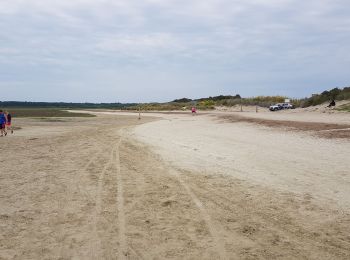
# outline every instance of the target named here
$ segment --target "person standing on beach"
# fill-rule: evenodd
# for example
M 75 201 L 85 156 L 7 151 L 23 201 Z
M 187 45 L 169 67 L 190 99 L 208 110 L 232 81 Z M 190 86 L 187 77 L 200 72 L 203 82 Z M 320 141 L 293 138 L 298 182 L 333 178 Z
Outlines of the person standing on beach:
M 6 123 L 6 130 L 5 128 L 6 132 L 7 132 L 11 130 L 11 134 L 13 134 L 13 130 L 11 122 L 12 120 L 12 115 L 7 111 L 5 111 Z
M 196 111 L 196 107 L 192 107 L 191 110 L 192 114 L 196 114 L 197 110 Z
M 6 119 L 5 115 L 1 109 L 0 111 L 0 137 L 2 137 L 5 133 L 5 137 L 7 135 L 6 128 Z

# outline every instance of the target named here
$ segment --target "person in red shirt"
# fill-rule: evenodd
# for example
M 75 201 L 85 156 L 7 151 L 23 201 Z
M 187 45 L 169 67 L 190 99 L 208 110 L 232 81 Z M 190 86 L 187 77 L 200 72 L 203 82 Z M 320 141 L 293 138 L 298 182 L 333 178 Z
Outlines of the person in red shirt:
M 11 134 L 13 134 L 12 121 L 12 116 L 9 112 L 8 114 L 8 111 L 5 111 L 6 123 L 6 131 L 10 131 L 11 129 Z

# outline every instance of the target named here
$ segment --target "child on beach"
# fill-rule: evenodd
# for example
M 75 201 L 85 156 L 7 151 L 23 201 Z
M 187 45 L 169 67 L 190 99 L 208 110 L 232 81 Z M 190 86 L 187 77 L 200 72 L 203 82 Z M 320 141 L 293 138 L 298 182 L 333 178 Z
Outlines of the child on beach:
M 197 112 L 195 107 L 193 107 L 191 108 L 192 114 L 195 114 Z
M 11 130 L 11 134 L 13 134 L 13 130 L 11 122 L 12 120 L 12 115 L 7 111 L 5 111 L 6 123 L 5 127 L 7 128 L 5 129 L 6 131 L 7 132 Z
M 7 135 L 6 128 L 6 119 L 5 115 L 1 109 L 0 111 L 0 137 L 2 137 L 5 133 L 5 137 Z

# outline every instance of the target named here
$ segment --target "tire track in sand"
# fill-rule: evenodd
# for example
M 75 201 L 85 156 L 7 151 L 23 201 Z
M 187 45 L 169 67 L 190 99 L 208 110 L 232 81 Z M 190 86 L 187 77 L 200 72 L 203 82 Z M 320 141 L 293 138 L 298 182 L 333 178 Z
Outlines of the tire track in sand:
M 93 235 L 93 240 L 90 238 L 88 243 L 89 245 L 88 255 L 93 259 L 99 259 L 101 246 L 101 242 L 98 238 L 97 227 L 98 216 L 101 211 L 101 203 L 102 201 L 101 196 L 103 180 L 109 166 L 112 166 L 113 162 L 113 157 L 114 147 L 111 151 L 109 160 L 105 164 L 102 169 L 98 170 L 100 172 L 96 186 L 96 190 L 95 195 L 91 194 L 84 187 L 81 182 L 89 173 L 94 172 L 88 169 L 95 163 L 102 158 L 108 157 L 103 155 L 108 154 L 106 151 L 108 146 L 104 138 L 99 137 L 100 132 L 93 136 L 85 135 L 80 136 L 82 139 L 92 141 L 98 144 L 98 149 L 94 150 L 94 155 L 86 162 L 84 164 L 81 172 L 77 171 L 71 181 L 75 186 L 81 195 L 85 198 L 85 202 L 95 202 L 94 210 L 92 213 L 92 222 L 89 226 L 93 225 L 90 230 Z M 83 256 L 77 252 L 65 247 L 62 245 L 60 250 L 62 258 L 79 258 Z
M 97 152 L 95 152 L 95 153 L 89 161 L 84 164 L 82 173 L 76 172 L 78 173 L 77 174 L 76 177 L 79 179 L 83 178 L 82 174 L 83 172 L 84 174 L 89 173 L 89 169 L 104 153 L 104 146 L 103 142 L 101 138 L 92 138 L 88 136 L 87 135 L 87 139 L 90 139 L 99 144 L 99 148 Z M 77 181 L 76 184 L 76 186 L 80 193 L 84 195 L 85 199 L 88 201 L 94 201 L 94 199 L 92 197 L 86 190 L 82 189 L 80 181 Z
M 85 162 L 81 172 L 77 171 L 75 175 L 70 179 L 71 187 L 75 187 L 79 192 L 85 199 L 85 201 L 92 201 L 94 200 L 91 195 L 87 193 L 87 191 L 82 188 L 79 179 L 83 178 L 83 174 L 89 173 L 89 169 L 95 162 L 95 161 L 99 159 L 103 153 L 103 148 L 101 148 L 102 144 L 103 143 L 101 139 L 97 138 L 99 144 L 97 151 L 93 151 L 96 153 L 86 162 Z M 63 258 L 73 258 L 78 257 L 77 252 L 73 251 L 69 248 L 62 242 L 59 248 L 59 256 Z M 63 201 L 58 200 L 58 204 L 59 212 L 64 219 L 64 209 L 68 200 Z M 65 231 L 61 227 L 58 232 L 59 234 L 60 240 L 64 241 L 65 235 Z M 96 143 L 96 138 L 93 138 L 87 135 L 80 135 L 79 137 L 84 140 L 95 140 Z
M 111 167 L 113 164 L 116 149 L 115 147 L 111 150 L 109 159 L 106 163 L 100 174 L 97 182 L 97 186 L 95 196 L 96 197 L 95 204 L 95 209 L 93 214 L 93 218 L 94 224 L 93 231 L 95 235 L 95 241 L 91 243 L 91 256 L 95 259 L 101 259 L 102 255 L 101 257 L 100 251 L 102 247 L 101 242 L 99 238 L 97 226 L 98 224 L 98 219 L 102 209 L 102 197 L 103 183 L 105 175 L 109 167 Z
M 120 156 L 119 147 L 121 143 L 122 139 L 122 137 L 120 137 L 120 139 L 116 146 L 115 155 L 114 159 L 116 171 L 117 181 L 117 194 L 118 224 L 118 231 L 119 236 L 118 238 L 119 242 L 118 259 L 127 259 L 128 253 L 126 237 L 125 232 L 126 228 L 125 227 L 126 223 L 125 219 L 124 198 L 123 183 L 120 162 Z
M 179 182 L 183 187 L 200 212 L 200 214 L 202 218 L 205 222 L 210 234 L 213 238 L 216 249 L 217 252 L 220 257 L 220 259 L 229 259 L 225 248 L 225 243 L 222 239 L 214 225 L 209 214 L 205 208 L 203 204 L 186 183 L 177 171 L 171 168 L 170 172 L 172 175 L 176 177 Z

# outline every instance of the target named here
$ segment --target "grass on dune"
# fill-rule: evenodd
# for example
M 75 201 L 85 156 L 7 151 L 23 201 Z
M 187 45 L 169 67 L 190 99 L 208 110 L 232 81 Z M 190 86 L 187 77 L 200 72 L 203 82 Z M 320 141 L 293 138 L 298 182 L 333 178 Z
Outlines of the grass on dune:
M 13 117 L 20 118 L 28 117 L 31 118 L 41 118 L 62 117 L 94 117 L 94 115 L 82 113 L 74 113 L 54 108 L 12 108 L 7 110 L 10 112 Z
M 342 111 L 350 112 L 350 103 L 346 104 L 345 104 L 338 107 L 337 110 Z

